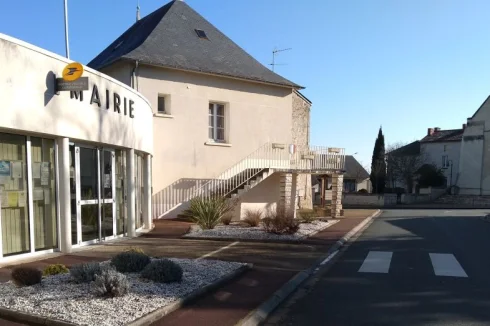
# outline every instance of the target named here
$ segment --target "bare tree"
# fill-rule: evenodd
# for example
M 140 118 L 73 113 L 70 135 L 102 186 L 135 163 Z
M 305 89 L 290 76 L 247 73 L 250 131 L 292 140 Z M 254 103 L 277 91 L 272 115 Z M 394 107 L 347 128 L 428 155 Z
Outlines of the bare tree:
M 413 188 L 413 182 L 417 172 L 422 165 L 426 163 L 427 159 L 427 155 L 423 151 L 419 142 L 413 142 L 408 144 L 400 143 L 396 143 L 388 146 L 386 153 L 387 171 L 387 177 L 393 189 L 397 181 L 403 182 L 407 193 L 411 193 Z

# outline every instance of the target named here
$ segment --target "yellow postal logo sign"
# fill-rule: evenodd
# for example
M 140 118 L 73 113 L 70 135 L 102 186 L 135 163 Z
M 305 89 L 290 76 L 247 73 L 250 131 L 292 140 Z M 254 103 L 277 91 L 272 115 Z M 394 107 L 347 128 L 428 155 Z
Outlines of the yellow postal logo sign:
M 83 73 L 83 66 L 79 63 L 75 62 L 69 64 L 64 68 L 62 72 L 62 76 L 63 80 L 68 81 L 75 81 L 81 77 Z

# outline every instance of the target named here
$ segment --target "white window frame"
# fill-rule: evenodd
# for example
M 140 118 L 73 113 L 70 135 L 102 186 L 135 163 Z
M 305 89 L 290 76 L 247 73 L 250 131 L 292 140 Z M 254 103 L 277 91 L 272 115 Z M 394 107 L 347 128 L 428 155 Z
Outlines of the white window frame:
M 210 103 L 208 104 L 213 106 L 212 114 L 209 114 L 209 105 L 208 108 L 208 137 L 211 142 L 220 143 L 226 143 L 227 136 L 226 133 L 226 125 L 227 127 L 226 114 L 227 108 L 225 103 L 215 102 L 208 102 Z M 222 114 L 223 120 L 223 139 L 218 139 L 218 126 L 217 128 L 218 116 L 217 112 L 219 106 L 223 106 L 223 116 Z M 213 120 L 213 127 L 209 123 L 209 117 L 212 116 Z M 209 137 L 209 129 L 210 129 L 212 128 L 213 138 Z
M 448 155 L 443 155 L 442 158 L 442 167 L 444 168 L 448 168 L 450 164 L 449 163 L 449 159 Z
M 157 103 L 157 114 L 170 115 L 169 104 L 169 96 L 165 94 L 158 94 Z M 160 108 L 159 103 L 161 98 L 163 99 L 164 103 L 164 111 L 160 111 Z

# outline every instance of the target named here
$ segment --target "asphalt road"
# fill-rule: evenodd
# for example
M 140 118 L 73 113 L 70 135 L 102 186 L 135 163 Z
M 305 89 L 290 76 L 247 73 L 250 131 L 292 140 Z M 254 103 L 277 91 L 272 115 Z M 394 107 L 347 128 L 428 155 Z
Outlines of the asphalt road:
M 265 324 L 269 325 L 404 325 L 490 325 L 490 223 L 479 218 L 490 212 L 489 210 L 387 210 L 371 224 L 358 239 L 349 246 L 331 267 L 317 278 L 310 281 L 272 315 Z

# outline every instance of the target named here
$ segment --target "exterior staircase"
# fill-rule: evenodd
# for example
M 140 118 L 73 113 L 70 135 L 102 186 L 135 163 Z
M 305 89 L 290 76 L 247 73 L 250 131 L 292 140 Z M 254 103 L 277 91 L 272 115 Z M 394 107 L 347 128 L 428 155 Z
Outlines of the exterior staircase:
M 217 196 L 228 198 L 238 198 L 262 182 L 271 175 L 277 172 L 300 173 L 307 173 L 311 174 L 320 173 L 342 173 L 344 169 L 345 159 L 344 150 L 339 148 L 319 147 L 315 147 L 299 148 L 290 144 L 270 143 L 266 143 L 250 154 L 223 172 L 196 188 L 187 198 L 177 205 L 156 217 L 159 218 L 164 217 L 171 212 L 173 216 L 178 215 L 189 206 L 188 204 L 191 199 L 197 197 L 209 198 Z

